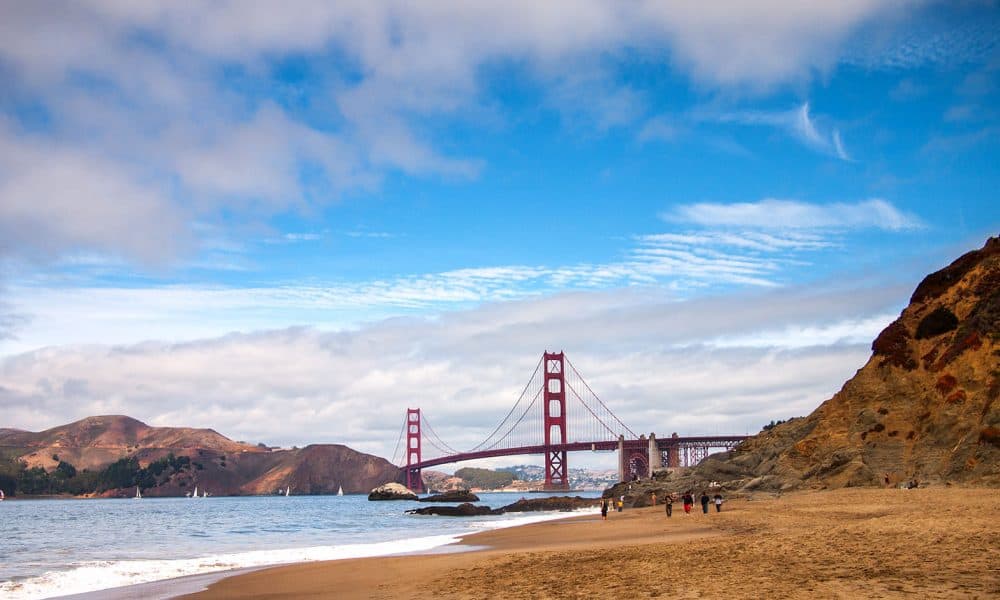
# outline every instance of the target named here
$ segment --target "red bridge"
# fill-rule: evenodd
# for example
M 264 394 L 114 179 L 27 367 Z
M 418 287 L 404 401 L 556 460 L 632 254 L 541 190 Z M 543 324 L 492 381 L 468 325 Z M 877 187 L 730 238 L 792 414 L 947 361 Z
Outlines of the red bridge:
M 569 489 L 567 454 L 574 451 L 618 451 L 619 480 L 648 475 L 663 467 L 691 466 L 704 458 L 714 449 L 729 451 L 748 436 L 704 436 L 682 437 L 675 434 L 658 440 L 655 435 L 637 435 L 617 417 L 591 389 L 563 353 L 545 352 L 517 401 L 500 423 L 484 441 L 467 451 L 457 451 L 441 440 L 419 408 L 407 410 L 393 462 L 406 470 L 408 489 L 423 491 L 421 469 L 456 462 L 504 456 L 540 454 L 545 456 L 545 489 Z

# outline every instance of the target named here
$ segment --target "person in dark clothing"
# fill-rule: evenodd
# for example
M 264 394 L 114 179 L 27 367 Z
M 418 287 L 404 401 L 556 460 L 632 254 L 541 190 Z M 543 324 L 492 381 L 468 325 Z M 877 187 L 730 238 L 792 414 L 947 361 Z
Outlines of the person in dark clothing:
M 690 514 L 692 508 L 693 502 L 693 497 L 690 491 L 684 493 L 682 498 L 683 502 L 683 506 L 685 514 Z
M 674 500 L 673 494 L 667 493 L 664 498 L 665 510 L 667 517 L 672 517 L 672 504 Z
M 607 498 L 603 498 L 601 505 L 601 509 L 602 519 L 606 521 L 609 507 L 609 502 Z
M 704 490 L 700 498 L 700 502 L 702 506 L 703 512 L 704 514 L 708 514 L 709 503 L 711 499 L 708 495 Z

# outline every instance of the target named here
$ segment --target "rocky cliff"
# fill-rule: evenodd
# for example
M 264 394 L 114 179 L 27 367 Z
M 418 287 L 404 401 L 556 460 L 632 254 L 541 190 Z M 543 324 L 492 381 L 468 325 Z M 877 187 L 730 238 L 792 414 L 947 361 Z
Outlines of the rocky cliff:
M 157 470 L 156 485 L 144 490 L 146 496 L 183 496 L 195 487 L 214 495 L 270 494 L 290 487 L 292 494 L 335 494 L 341 486 L 345 493 L 365 493 L 381 483 L 401 480 L 400 470 L 384 459 L 355 451 L 343 445 L 319 444 L 297 449 L 272 451 L 267 448 L 234 441 L 210 429 L 152 427 L 127 416 L 97 416 L 40 432 L 0 429 L 0 454 L 23 461 L 28 467 L 40 467 L 53 472 L 62 461 L 78 469 L 99 470 L 122 459 L 135 459 L 136 467 L 143 468 L 171 455 L 190 459 L 182 468 Z M 134 493 L 125 489 L 105 492 L 109 495 Z
M 784 423 L 749 439 L 734 452 L 709 458 L 693 471 L 692 481 L 730 481 L 730 489 L 779 489 L 881 485 L 914 480 L 922 482 L 957 482 L 979 485 L 1000 485 L 1000 409 L 996 402 L 1000 391 L 1000 238 L 993 237 L 981 249 L 967 253 L 943 269 L 926 277 L 917 287 L 903 313 L 874 340 L 872 357 L 842 389 L 808 416 Z

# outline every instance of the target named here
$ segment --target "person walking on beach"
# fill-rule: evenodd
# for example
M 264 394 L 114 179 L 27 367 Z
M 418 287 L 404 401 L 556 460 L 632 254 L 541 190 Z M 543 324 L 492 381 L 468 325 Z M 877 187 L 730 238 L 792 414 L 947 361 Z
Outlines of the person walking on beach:
M 657 500 L 655 492 L 652 492 L 651 495 L 651 505 L 654 506 L 656 505 L 656 500 Z
M 672 504 L 674 499 L 672 494 L 669 493 L 664 497 L 665 511 L 668 518 L 672 516 Z
M 685 492 L 682 498 L 684 511 L 686 515 L 690 515 L 693 503 L 693 497 L 690 491 Z
M 710 498 L 707 493 L 708 492 L 703 491 L 700 500 L 701 506 L 702 504 L 703 514 L 708 514 L 708 510 L 709 506 Z
M 717 512 L 721 512 L 721 507 L 723 503 L 723 498 L 720 493 L 716 493 L 714 496 L 714 502 Z
M 617 502 L 617 509 L 618 513 L 623 511 L 624 499 L 624 495 L 621 495 Z
M 601 507 L 601 511 L 602 519 L 606 522 L 609 507 L 607 498 L 602 500 Z

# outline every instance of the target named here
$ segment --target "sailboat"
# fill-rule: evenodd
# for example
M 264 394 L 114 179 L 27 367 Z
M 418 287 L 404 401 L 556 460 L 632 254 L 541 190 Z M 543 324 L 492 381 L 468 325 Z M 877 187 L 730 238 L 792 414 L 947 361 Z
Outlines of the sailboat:
M 343 496 L 344 494 L 342 487 L 343 486 L 338 486 L 338 489 L 337 496 Z
M 139 486 L 137 486 L 136 491 L 136 495 L 132 498 L 135 500 L 143 499 L 142 498 L 141 492 Z
M 286 497 L 290 496 L 290 486 L 288 486 L 285 491 L 285 495 Z
M 194 498 L 198 498 L 198 490 L 197 486 L 196 486 L 191 497 Z
M 4 493 L 2 489 L 0 489 L 0 501 L 3 501 L 5 497 Z

